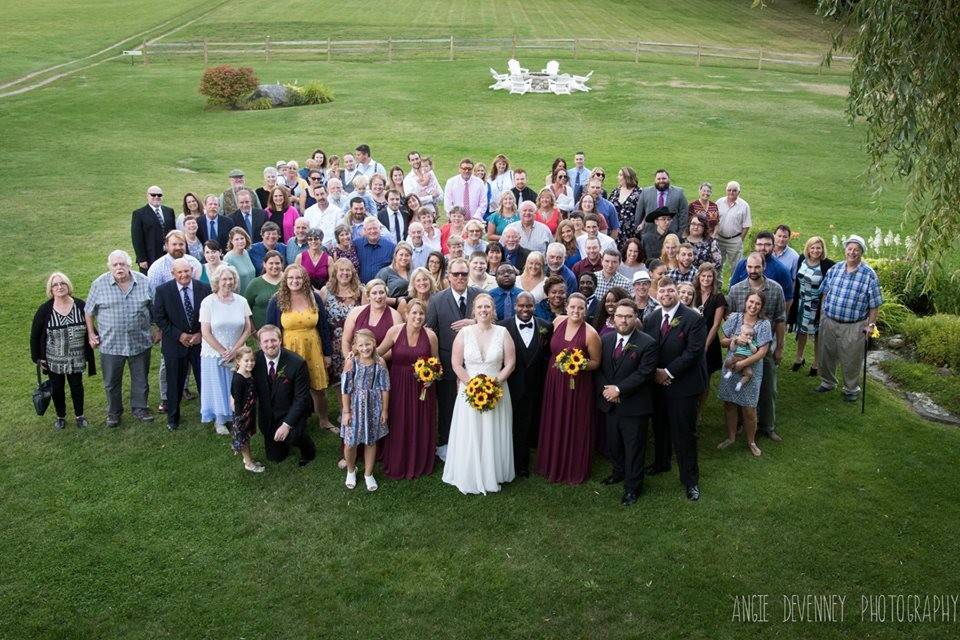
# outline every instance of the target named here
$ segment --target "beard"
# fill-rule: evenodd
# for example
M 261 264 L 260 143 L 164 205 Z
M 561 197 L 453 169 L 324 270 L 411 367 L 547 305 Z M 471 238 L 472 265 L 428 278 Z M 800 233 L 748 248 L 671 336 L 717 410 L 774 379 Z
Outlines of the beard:
M 659 191 L 663 192 L 668 190 L 671 183 L 667 182 L 664 184 L 656 184 L 655 187 L 657 191 Z

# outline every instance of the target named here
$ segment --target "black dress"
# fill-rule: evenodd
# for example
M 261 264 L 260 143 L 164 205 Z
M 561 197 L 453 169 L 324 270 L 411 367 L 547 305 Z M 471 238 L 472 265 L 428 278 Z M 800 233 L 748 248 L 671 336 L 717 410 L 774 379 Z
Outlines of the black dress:
M 721 293 L 713 293 L 704 303 L 702 307 L 702 314 L 707 325 L 707 332 L 713 326 L 714 316 L 718 308 L 726 308 L 727 304 L 725 296 Z M 710 344 L 705 353 L 708 375 L 721 369 L 723 360 L 722 351 L 719 341 L 719 335 L 717 335 Z
M 256 417 L 254 412 L 256 401 L 256 387 L 252 376 L 246 377 L 234 372 L 231 384 L 231 393 L 234 403 L 234 416 L 231 429 L 233 451 L 239 452 L 244 446 L 249 444 L 250 439 L 256 432 Z

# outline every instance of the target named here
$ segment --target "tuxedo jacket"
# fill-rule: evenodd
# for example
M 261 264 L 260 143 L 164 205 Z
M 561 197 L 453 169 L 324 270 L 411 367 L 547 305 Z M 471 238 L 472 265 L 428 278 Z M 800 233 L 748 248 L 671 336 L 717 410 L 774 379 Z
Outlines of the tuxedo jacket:
M 617 416 L 632 417 L 650 415 L 654 413 L 653 394 L 654 381 L 653 375 L 657 367 L 658 351 L 656 341 L 637 327 L 629 337 L 620 357 L 614 355 L 619 336 L 616 332 L 608 333 L 602 337 L 601 365 L 593 377 L 598 393 L 598 407 L 601 412 Z M 605 385 L 614 385 L 620 389 L 620 401 L 611 403 L 603 398 L 602 392 Z
M 657 368 L 667 369 L 674 378 L 671 384 L 657 387 L 664 396 L 676 398 L 699 395 L 707 386 L 707 370 L 705 358 L 705 346 L 707 331 L 705 320 L 699 314 L 681 303 L 678 308 L 671 326 L 665 334 L 661 334 L 662 316 L 663 310 L 659 308 L 648 316 L 644 322 L 644 332 L 654 338 L 658 346 Z
M 151 264 L 157 259 L 164 254 L 164 245 L 167 232 L 175 230 L 175 217 L 174 210 L 167 206 L 161 206 L 164 222 L 162 227 L 154 210 L 148 204 L 132 212 L 131 231 L 132 242 L 137 263 L 145 261 Z
M 180 343 L 179 338 L 182 333 L 198 333 L 200 329 L 199 311 L 202 300 L 211 294 L 210 286 L 193 278 L 191 285 L 191 299 L 193 307 L 193 316 L 189 322 L 186 317 L 179 285 L 174 279 L 159 286 L 156 290 L 153 303 L 155 322 L 162 332 L 161 348 L 163 353 L 173 356 L 185 356 L 189 349 Z M 199 343 L 196 348 L 200 347 Z
M 213 239 L 220 244 L 223 254 L 229 249 L 229 237 L 230 231 L 235 225 L 232 218 L 218 214 L 216 221 L 216 229 L 217 237 L 210 238 L 208 229 L 209 221 L 205 214 L 198 219 L 198 226 L 197 237 L 203 242 Z
M 430 328 L 436 333 L 438 338 L 439 354 L 444 371 L 443 379 L 454 380 L 456 376 L 452 368 L 452 346 L 457 333 L 450 328 L 451 323 L 460 320 L 459 308 L 456 304 L 452 288 L 448 288 L 431 296 L 428 305 L 426 320 L 426 326 Z M 474 298 L 482 291 L 477 288 L 468 286 L 466 293 L 467 318 L 472 317 L 472 307 Z
M 680 235 L 686 230 L 688 219 L 688 204 L 683 189 L 671 185 L 668 189 L 665 196 L 665 206 L 674 215 L 667 232 Z M 659 208 L 658 201 L 659 192 L 652 184 L 641 191 L 637 206 L 635 222 L 639 226 L 649 213 Z M 644 226 L 644 234 L 655 232 L 655 226 L 651 223 Z
M 529 346 L 525 345 L 516 323 L 516 319 L 512 317 L 497 323 L 506 328 L 515 345 L 516 357 L 516 366 L 507 381 L 512 401 L 535 401 L 539 406 L 550 354 L 550 343 L 553 333 L 552 324 L 534 316 L 531 320 L 534 324 L 534 335 Z
M 258 416 L 261 432 L 270 440 L 281 424 L 285 422 L 292 428 L 288 439 L 299 437 L 305 428 L 306 422 L 312 412 L 313 402 L 310 392 L 308 367 L 304 359 L 287 349 L 281 348 L 276 368 L 277 376 L 273 382 L 269 378 L 266 358 L 262 351 L 257 352 L 253 376 L 257 393 Z
M 259 208 L 252 208 L 251 213 L 253 232 L 251 235 L 252 243 L 262 242 L 261 228 L 264 223 L 269 220 L 267 212 Z M 241 212 L 237 209 L 230 217 L 232 227 L 240 227 L 247 231 Z M 282 234 L 282 223 L 281 226 L 281 236 Z

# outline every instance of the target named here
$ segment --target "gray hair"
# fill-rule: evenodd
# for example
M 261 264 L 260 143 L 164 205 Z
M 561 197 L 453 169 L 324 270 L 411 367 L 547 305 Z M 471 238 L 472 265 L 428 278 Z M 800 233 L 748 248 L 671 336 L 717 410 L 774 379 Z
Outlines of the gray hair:
M 741 190 L 741 186 L 740 183 L 734 180 L 732 180 L 727 183 L 726 188 L 727 189 L 734 189 L 738 192 L 742 191 Z
M 712 193 L 713 188 L 711 183 L 707 181 L 705 181 L 699 184 L 698 190 L 702 190 L 705 187 L 709 189 Z
M 502 235 L 504 237 L 508 235 L 515 236 L 520 239 L 520 232 L 515 228 L 508 226 L 504 231 Z
M 238 272 L 234 266 L 225 263 L 214 272 L 214 273 L 210 275 L 210 282 L 212 291 L 216 294 L 219 290 L 220 282 L 223 274 L 228 272 L 232 274 L 234 278 L 234 283 L 232 291 L 236 292 L 238 290 L 240 280 Z
M 117 258 L 122 258 L 126 263 L 129 267 L 134 263 L 130 255 L 125 251 L 121 249 L 116 249 L 109 254 L 107 260 L 107 266 L 109 269 L 113 261 Z
M 175 271 L 179 267 L 185 266 L 190 268 L 192 273 L 193 268 L 190 262 L 184 257 L 173 260 L 171 264 L 171 272 Z
M 552 254 L 558 253 L 566 255 L 566 247 L 562 243 L 556 242 L 551 242 L 546 249 L 546 253 L 548 256 Z
M 278 172 L 276 168 L 272 166 L 266 166 L 263 171 L 263 176 L 265 179 L 270 176 L 278 177 Z
M 330 187 L 332 187 L 336 185 L 342 188 L 342 181 L 338 178 L 330 178 L 327 183 L 327 188 L 329 191 Z

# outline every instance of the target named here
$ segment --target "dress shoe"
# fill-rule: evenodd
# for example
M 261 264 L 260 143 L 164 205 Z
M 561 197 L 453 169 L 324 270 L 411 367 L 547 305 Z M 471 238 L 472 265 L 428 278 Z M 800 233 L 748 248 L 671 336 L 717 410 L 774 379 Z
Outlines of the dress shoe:
M 669 466 L 663 467 L 659 467 L 655 465 L 651 465 L 645 468 L 645 474 L 649 476 L 653 476 L 671 471 Z
M 625 477 L 612 474 L 602 480 L 602 484 L 608 486 L 622 483 Z
M 114 428 L 118 426 L 120 422 L 120 416 L 112 414 L 108 414 L 106 421 L 106 426 L 110 428 Z
M 687 487 L 686 492 L 687 498 L 692 501 L 698 501 L 700 498 L 700 491 L 697 485 L 692 485 L 694 486 Z
M 179 426 L 177 422 L 173 421 L 168 421 L 167 424 L 167 428 L 168 432 L 172 432 L 178 429 Z
M 133 409 L 132 412 L 133 416 L 140 421 L 145 423 L 154 421 L 154 416 L 150 413 L 148 409 Z
M 158 408 L 158 412 L 161 413 L 166 413 L 167 411 L 167 400 L 163 400 L 159 403 Z
M 311 458 L 307 459 L 301 458 L 298 463 L 298 467 L 304 467 L 310 464 L 314 459 L 315 458 Z
M 821 384 L 821 385 L 817 387 L 814 391 L 816 393 L 827 393 L 831 392 L 835 389 L 834 388 Z
M 632 491 L 628 491 L 623 494 L 621 501 L 621 505 L 625 507 L 631 506 L 636 503 L 639 497 L 639 493 Z
M 66 425 L 65 418 L 61 417 L 57 417 L 55 423 L 55 430 L 60 431 L 64 429 Z
M 189 389 L 185 389 L 183 392 L 182 399 L 185 401 L 191 401 L 197 399 L 197 394 Z
M 783 441 L 782 437 L 775 431 L 770 431 L 764 434 L 772 441 L 778 443 Z
M 89 426 L 89 423 L 87 419 L 83 416 L 78 416 L 76 417 L 77 427 L 80 428 L 85 428 Z

